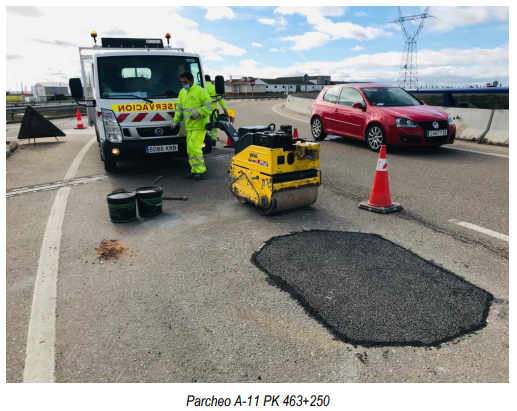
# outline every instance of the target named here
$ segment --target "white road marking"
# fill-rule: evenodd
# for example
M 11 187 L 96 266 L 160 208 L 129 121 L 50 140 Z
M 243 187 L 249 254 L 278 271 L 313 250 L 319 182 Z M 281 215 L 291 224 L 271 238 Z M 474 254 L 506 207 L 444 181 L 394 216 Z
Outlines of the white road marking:
M 291 118 L 292 119 L 297 120 L 301 122 L 310 123 L 310 121 L 306 120 L 304 120 L 290 116 L 283 114 L 276 110 L 276 107 L 283 105 L 284 104 L 280 104 L 278 105 L 277 105 L 272 108 L 274 112 L 285 117 Z
M 55 374 L 55 331 L 57 287 L 57 278 L 59 267 L 59 259 L 62 227 L 66 209 L 68 197 L 71 186 L 59 188 L 50 213 L 40 252 L 28 332 L 23 382 L 28 383 L 34 383 L 38 382 L 45 383 L 54 382 Z M 69 180 L 73 178 L 83 158 L 90 147 L 96 142 L 96 138 L 92 138 L 83 148 L 74 160 L 64 179 Z
M 441 146 L 444 148 L 461 151 L 469 152 L 479 154 L 487 155 L 505 158 L 509 158 L 509 156 L 485 152 L 478 151 L 465 149 L 455 147 L 445 146 Z
M 83 177 L 69 180 L 65 180 L 52 183 L 48 183 L 30 187 L 23 187 L 10 190 L 6 193 L 6 198 L 14 197 L 19 195 L 32 193 L 42 191 L 47 191 L 57 189 L 66 186 L 72 186 L 94 182 L 113 178 L 111 175 L 103 174 L 99 175 L 87 177 Z
M 509 242 L 509 236 L 490 230 L 473 224 L 467 222 L 463 222 L 455 219 L 450 219 L 449 222 L 468 228 L 482 233 L 502 240 Z

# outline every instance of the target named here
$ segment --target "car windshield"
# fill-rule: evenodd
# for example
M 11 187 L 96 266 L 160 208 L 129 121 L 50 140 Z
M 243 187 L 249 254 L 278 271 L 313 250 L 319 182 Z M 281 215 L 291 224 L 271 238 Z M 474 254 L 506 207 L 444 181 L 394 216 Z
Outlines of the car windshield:
M 371 105 L 376 106 L 394 107 L 395 106 L 417 106 L 422 105 L 420 101 L 407 92 L 397 87 L 378 87 L 374 88 L 363 88 L 362 90 Z
M 196 84 L 203 86 L 199 60 L 193 57 L 141 55 L 137 56 L 122 56 L 98 57 L 98 68 L 100 88 L 100 98 L 106 99 L 171 98 L 177 97 L 182 87 L 179 75 L 185 71 L 189 71 L 193 74 Z

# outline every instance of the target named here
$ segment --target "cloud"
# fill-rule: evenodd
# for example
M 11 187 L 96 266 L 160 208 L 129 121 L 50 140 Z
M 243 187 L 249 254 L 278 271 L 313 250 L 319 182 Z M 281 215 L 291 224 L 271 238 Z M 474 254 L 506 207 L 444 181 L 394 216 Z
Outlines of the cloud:
M 7 8 L 6 6 L 6 11 L 13 14 L 20 15 L 26 17 L 39 17 L 43 16 L 43 14 L 38 8 L 29 6 L 20 6 L 22 7 L 14 6 L 8 6 Z
M 234 78 L 241 76 L 254 75 L 258 77 L 271 78 L 286 76 L 300 76 L 306 73 L 310 75 L 318 75 L 322 74 L 331 75 L 333 80 L 356 81 L 370 81 L 396 85 L 402 52 L 388 52 L 347 58 L 337 62 L 325 61 L 296 63 L 290 67 L 264 66 L 253 60 L 243 60 L 237 65 L 230 66 L 218 71 L 227 77 L 231 74 Z M 419 54 L 419 84 L 438 84 L 442 85 L 464 84 L 475 80 L 480 82 L 497 80 L 508 83 L 509 73 L 509 47 L 498 47 L 493 49 L 487 49 L 475 48 L 470 50 L 446 49 L 437 51 L 429 50 L 422 50 Z
M 206 15 L 205 13 L 205 18 L 212 21 L 224 18 L 232 19 L 236 17 L 233 11 L 230 7 L 222 6 L 217 6 L 215 7 L 205 7 L 207 11 Z
M 284 15 L 289 15 L 298 14 L 306 16 L 332 16 L 336 17 L 344 14 L 346 9 L 340 6 L 328 6 L 310 7 L 288 6 L 282 6 L 275 9 L 274 13 L 278 13 Z
M 476 6 L 470 7 L 446 6 L 432 6 L 429 13 L 437 18 L 432 18 L 428 20 L 428 28 L 433 31 L 445 32 L 457 29 L 458 27 L 481 24 L 491 21 L 509 21 L 509 7 L 504 6 L 490 7 L 480 7 Z
M 37 42 L 42 44 L 46 44 L 63 47 L 78 47 L 78 45 L 73 43 L 66 42 L 59 40 L 52 40 L 50 41 L 38 39 L 31 39 L 31 41 Z
M 6 55 L 6 60 L 11 60 L 24 58 L 24 56 L 11 54 L 7 54 L 9 55 Z
M 312 26 L 313 30 L 302 35 L 285 37 L 283 40 L 292 41 L 295 43 L 292 48 L 294 50 L 308 50 L 312 48 L 320 46 L 332 40 L 347 39 L 354 39 L 359 41 L 370 40 L 383 36 L 391 36 L 392 33 L 376 27 L 365 27 L 349 22 L 334 22 L 326 17 L 337 17 L 345 14 L 345 8 L 341 7 L 317 7 L 313 8 L 295 7 L 279 7 L 274 11 L 283 15 L 298 14 L 305 16 L 308 23 Z
M 127 35 L 127 32 L 121 29 L 116 28 L 116 29 L 111 30 L 107 32 L 106 31 L 106 35 L 111 36 L 123 36 Z
M 280 40 L 293 42 L 295 43 L 292 48 L 292 50 L 309 50 L 313 48 L 322 46 L 331 40 L 330 36 L 324 33 L 316 32 L 308 32 L 302 35 L 290 36 L 281 38 Z
M 355 16 L 360 17 L 366 17 L 369 15 L 363 11 L 361 11 L 356 13 L 355 12 Z
M 280 52 L 280 50 L 276 48 L 272 48 L 268 51 L 273 52 Z
M 350 49 L 352 51 L 356 51 L 365 50 L 365 48 L 360 46 L 356 46 Z
M 343 22 L 333 23 L 330 19 L 322 18 L 317 19 L 313 18 L 312 21 L 316 30 L 332 36 L 333 40 L 340 39 L 355 39 L 360 41 L 365 40 L 372 40 L 378 37 L 393 35 L 391 33 L 379 28 L 369 27 L 365 27 L 348 22 Z
M 274 19 L 265 18 L 261 18 L 257 21 L 261 24 L 274 26 L 276 24 L 276 20 Z
M 251 45 L 255 47 L 262 47 L 264 46 L 260 43 L 256 42 L 252 42 Z
M 272 27 L 276 27 L 276 31 L 278 31 L 285 30 L 288 23 L 287 19 L 283 18 L 285 17 L 279 16 L 281 17 L 276 17 L 275 19 L 267 18 L 260 18 L 258 21 L 260 24 L 274 26 Z
M 185 51 L 199 54 L 205 65 L 215 61 L 222 61 L 228 57 L 244 59 L 246 55 L 246 49 L 226 41 L 222 37 L 203 32 L 203 28 L 194 20 L 181 16 L 169 7 L 129 7 L 125 8 L 105 6 L 100 14 L 97 7 L 70 8 L 64 7 L 46 7 L 41 9 L 44 13 L 43 17 L 31 20 L 29 25 L 27 18 L 23 15 L 11 13 L 6 16 L 6 56 L 24 55 L 24 58 L 6 59 L 6 86 L 13 82 L 11 73 L 16 73 L 18 80 L 26 84 L 33 84 L 44 81 L 49 67 L 60 68 L 64 78 L 81 77 L 81 69 L 78 59 L 78 47 L 93 47 L 93 41 L 90 36 L 90 30 L 95 29 L 100 37 L 110 37 L 109 32 L 123 29 L 126 33 L 124 37 L 134 38 L 161 37 L 167 32 L 172 33 L 171 47 L 184 47 Z M 119 22 L 114 23 L 113 16 L 117 16 L 122 22 L 152 21 L 152 31 L 147 24 L 123 24 Z M 203 13 L 197 15 L 207 24 L 211 24 L 203 19 L 204 9 Z M 91 26 L 94 21 L 95 27 Z M 78 14 L 81 18 L 77 19 Z

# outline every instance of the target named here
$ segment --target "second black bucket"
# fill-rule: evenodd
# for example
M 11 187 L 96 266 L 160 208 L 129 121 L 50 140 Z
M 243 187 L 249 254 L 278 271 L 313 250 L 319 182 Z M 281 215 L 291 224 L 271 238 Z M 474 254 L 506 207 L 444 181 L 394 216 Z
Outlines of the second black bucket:
M 163 190 L 161 187 L 141 187 L 136 190 L 137 203 L 138 209 L 138 214 L 142 217 L 150 217 L 160 215 L 162 212 Z

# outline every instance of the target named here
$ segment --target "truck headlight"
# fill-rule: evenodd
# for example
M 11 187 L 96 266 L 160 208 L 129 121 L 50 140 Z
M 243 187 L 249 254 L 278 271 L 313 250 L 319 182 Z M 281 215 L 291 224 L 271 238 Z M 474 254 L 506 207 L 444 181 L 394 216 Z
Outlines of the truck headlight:
M 112 110 L 102 109 L 102 117 L 105 135 L 107 140 L 113 143 L 121 143 L 123 140 L 122 135 L 122 131 L 120 126 L 113 111 Z
M 395 122 L 397 126 L 398 127 L 402 127 L 415 128 L 419 125 L 417 123 L 412 120 L 403 118 L 396 118 Z
M 448 117 L 448 124 L 452 126 L 452 125 L 456 124 L 454 122 L 454 120 L 451 116 L 450 114 Z

